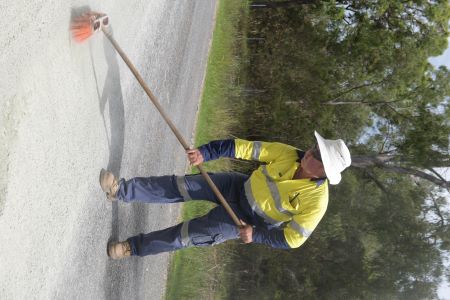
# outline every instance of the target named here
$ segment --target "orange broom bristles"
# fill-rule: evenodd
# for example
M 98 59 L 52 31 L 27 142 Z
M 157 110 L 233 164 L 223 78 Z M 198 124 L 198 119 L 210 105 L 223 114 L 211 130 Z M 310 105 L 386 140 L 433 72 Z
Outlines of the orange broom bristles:
M 90 38 L 94 33 L 96 31 L 100 29 L 101 24 L 100 20 L 107 15 L 93 12 L 87 12 L 73 19 L 70 28 L 73 38 L 76 42 L 81 43 Z

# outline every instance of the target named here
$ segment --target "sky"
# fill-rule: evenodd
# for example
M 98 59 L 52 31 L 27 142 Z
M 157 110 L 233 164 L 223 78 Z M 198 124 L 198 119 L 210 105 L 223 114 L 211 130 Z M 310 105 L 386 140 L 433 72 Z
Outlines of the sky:
M 450 69 L 450 47 L 448 47 L 444 53 L 440 56 L 436 57 L 433 57 L 429 58 L 429 62 L 435 66 L 445 65 L 446 67 Z M 448 46 L 450 43 L 450 37 L 448 40 Z

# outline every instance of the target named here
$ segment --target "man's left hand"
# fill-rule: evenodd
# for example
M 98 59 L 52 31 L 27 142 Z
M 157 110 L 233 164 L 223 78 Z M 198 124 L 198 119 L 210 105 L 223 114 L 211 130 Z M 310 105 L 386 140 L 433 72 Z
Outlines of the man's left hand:
M 196 166 L 200 164 L 204 161 L 203 157 L 201 153 L 198 149 L 187 149 L 186 152 L 188 156 L 188 159 L 191 164 L 192 165 Z
M 253 232 L 253 228 L 252 226 L 245 223 L 244 221 L 240 220 L 242 224 L 242 226 L 239 226 L 239 233 L 241 240 L 245 243 L 250 243 L 253 241 L 252 236 Z

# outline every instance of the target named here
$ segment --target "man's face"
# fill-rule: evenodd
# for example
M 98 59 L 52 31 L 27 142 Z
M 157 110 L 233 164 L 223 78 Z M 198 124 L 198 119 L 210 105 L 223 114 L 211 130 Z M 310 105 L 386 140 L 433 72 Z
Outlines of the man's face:
M 320 151 L 317 145 L 316 145 L 311 148 L 312 149 L 307 150 L 303 158 L 302 157 L 301 165 L 305 173 L 309 175 L 312 178 L 321 178 L 326 177 L 323 164 L 321 161 Z

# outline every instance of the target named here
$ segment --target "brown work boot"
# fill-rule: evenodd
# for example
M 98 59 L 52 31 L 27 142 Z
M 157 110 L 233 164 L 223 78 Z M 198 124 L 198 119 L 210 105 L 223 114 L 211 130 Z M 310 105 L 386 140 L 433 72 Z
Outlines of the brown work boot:
M 99 179 L 102 190 L 106 193 L 107 198 L 111 201 L 116 201 L 117 199 L 117 194 L 119 187 L 118 180 L 114 175 L 113 173 L 104 169 L 102 169 L 100 173 L 100 175 Z
M 131 246 L 129 242 L 128 241 L 124 241 L 122 242 L 112 242 L 108 244 L 107 251 L 108 256 L 115 260 L 120 259 L 131 256 Z

